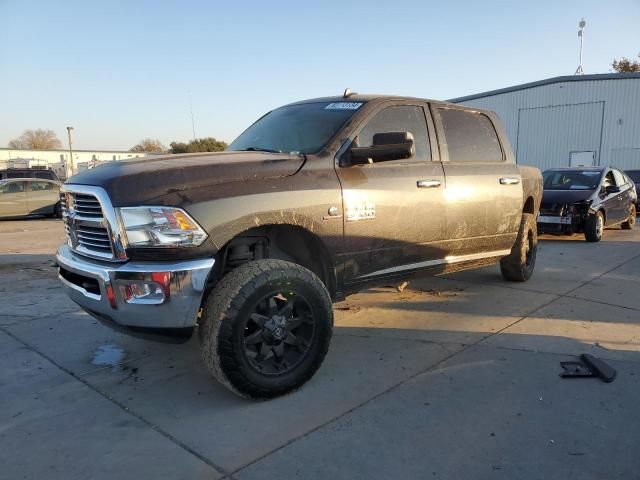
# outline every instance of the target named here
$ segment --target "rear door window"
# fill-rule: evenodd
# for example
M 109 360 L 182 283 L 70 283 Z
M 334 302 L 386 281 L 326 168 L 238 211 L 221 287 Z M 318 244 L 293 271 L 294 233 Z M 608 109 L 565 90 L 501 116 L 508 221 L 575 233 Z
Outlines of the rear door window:
M 503 154 L 497 133 L 489 117 L 481 113 L 447 108 L 439 108 L 438 111 L 442 124 L 450 162 L 503 162 Z
M 29 184 L 29 190 L 32 191 L 49 191 L 53 190 L 53 184 L 49 182 L 37 182 L 31 181 L 33 182 L 28 182 Z
M 623 175 L 617 170 L 612 170 L 616 185 L 620 187 L 626 184 L 626 181 Z

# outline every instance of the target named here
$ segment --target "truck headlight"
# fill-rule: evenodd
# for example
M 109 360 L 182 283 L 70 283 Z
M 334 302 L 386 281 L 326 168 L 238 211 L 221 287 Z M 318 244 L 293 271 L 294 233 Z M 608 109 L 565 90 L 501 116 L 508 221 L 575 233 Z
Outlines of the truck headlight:
M 124 207 L 117 209 L 124 228 L 129 247 L 188 247 L 201 245 L 207 237 L 206 233 L 183 209 L 167 207 Z

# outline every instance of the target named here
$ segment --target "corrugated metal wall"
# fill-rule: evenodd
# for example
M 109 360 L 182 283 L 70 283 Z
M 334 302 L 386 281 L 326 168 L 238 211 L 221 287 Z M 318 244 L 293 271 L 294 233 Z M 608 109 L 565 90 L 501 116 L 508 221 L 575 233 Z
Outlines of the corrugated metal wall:
M 640 78 L 627 78 L 562 82 L 522 89 L 460 102 L 466 105 L 493 110 L 501 117 L 511 141 L 518 163 L 533 165 L 543 169 L 560 166 L 569 166 L 571 151 L 595 151 L 598 165 L 612 164 L 625 168 L 640 168 Z
M 597 163 L 599 159 L 601 134 L 603 120 L 604 102 L 594 102 L 571 105 L 562 105 L 547 107 L 537 107 L 519 110 L 518 126 L 515 147 L 516 157 L 519 163 L 538 166 L 541 170 L 561 165 L 568 166 L 571 152 L 591 151 L 595 153 L 594 157 Z

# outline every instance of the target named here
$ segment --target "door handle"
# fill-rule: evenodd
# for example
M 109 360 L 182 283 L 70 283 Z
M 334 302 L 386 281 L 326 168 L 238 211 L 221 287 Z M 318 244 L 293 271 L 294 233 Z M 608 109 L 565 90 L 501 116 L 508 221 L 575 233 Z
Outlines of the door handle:
M 441 181 L 436 179 L 431 179 L 429 180 L 421 180 L 417 181 L 417 187 L 420 188 L 436 188 L 441 186 Z
M 519 178 L 515 177 L 503 177 L 499 179 L 500 184 L 505 185 L 512 185 L 519 184 L 520 180 Z

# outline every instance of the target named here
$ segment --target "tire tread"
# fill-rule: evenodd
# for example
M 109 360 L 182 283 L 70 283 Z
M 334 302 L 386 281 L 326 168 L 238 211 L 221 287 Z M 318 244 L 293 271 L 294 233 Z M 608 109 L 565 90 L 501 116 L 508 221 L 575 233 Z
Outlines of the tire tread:
M 262 388 L 252 383 L 243 375 L 240 367 L 234 359 L 232 342 L 233 332 L 233 320 L 237 317 L 242 306 L 248 299 L 248 295 L 265 282 L 277 281 L 294 276 L 314 288 L 322 300 L 324 308 L 331 313 L 329 319 L 331 328 L 333 324 L 332 306 L 328 291 L 320 279 L 311 271 L 297 264 L 277 259 L 265 259 L 249 262 L 236 268 L 222 278 L 219 284 L 211 291 L 206 300 L 200 321 L 199 338 L 203 360 L 213 377 L 230 390 L 240 396 L 252 398 L 270 398 L 287 392 L 292 389 L 275 390 Z M 330 330 L 314 360 L 294 389 L 299 387 L 312 377 L 322 363 L 328 351 L 331 335 Z

